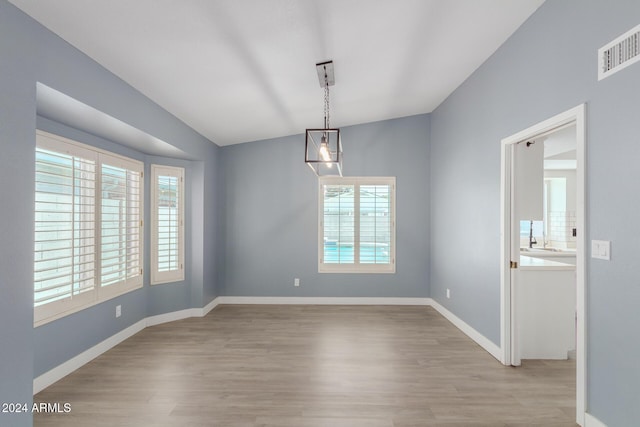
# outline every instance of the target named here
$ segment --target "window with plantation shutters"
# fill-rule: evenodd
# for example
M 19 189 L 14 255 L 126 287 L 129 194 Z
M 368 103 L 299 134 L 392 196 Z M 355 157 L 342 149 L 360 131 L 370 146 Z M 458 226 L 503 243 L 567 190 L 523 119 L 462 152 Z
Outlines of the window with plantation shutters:
M 43 309 L 45 305 L 55 305 L 66 311 L 83 304 L 88 300 L 92 299 L 96 284 L 95 267 L 95 244 L 96 238 L 95 215 L 96 157 L 95 153 L 71 147 L 62 152 L 41 141 L 36 150 L 35 196 L 34 305 L 36 311 L 51 311 Z
M 129 160 L 113 158 L 106 158 L 101 163 L 101 185 L 100 228 L 101 232 L 100 245 L 100 273 L 101 285 L 108 294 L 112 285 L 116 290 L 119 284 L 126 286 L 132 282 L 142 284 L 142 242 L 141 238 L 142 230 L 142 201 L 141 197 L 142 179 L 141 170 L 136 170 L 135 165 Z
M 152 230 L 151 237 L 151 284 L 158 284 L 184 280 L 184 168 L 156 165 L 151 165 L 151 193 L 152 207 L 151 226 Z
M 34 286 L 34 321 L 37 326 L 142 286 L 142 176 L 143 164 L 54 135 L 38 130 L 35 157 Z
M 395 178 L 391 177 L 376 178 L 372 177 L 321 177 L 319 181 L 319 272 L 370 273 L 395 273 Z

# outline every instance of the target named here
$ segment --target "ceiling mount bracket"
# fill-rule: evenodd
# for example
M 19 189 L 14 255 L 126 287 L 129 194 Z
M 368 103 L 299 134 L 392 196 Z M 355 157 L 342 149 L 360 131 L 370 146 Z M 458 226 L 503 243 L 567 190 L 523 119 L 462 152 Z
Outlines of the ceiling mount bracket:
M 334 69 L 333 65 L 333 61 L 327 61 L 321 62 L 316 64 L 316 66 L 320 87 L 324 88 L 328 82 L 328 86 L 333 86 L 335 83 Z M 325 74 L 326 76 L 326 82 L 325 79 Z

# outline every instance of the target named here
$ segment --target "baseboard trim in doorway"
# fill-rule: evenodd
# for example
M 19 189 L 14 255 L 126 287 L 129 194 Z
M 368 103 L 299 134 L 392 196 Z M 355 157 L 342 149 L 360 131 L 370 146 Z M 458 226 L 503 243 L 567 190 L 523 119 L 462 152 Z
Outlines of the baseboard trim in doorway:
M 590 413 L 585 413 L 584 422 L 584 427 L 607 427 L 607 425 L 602 422 L 592 415 L 588 414 Z
M 432 300 L 431 306 L 435 309 L 455 326 L 459 329 L 499 361 L 501 360 L 501 348 L 487 338 L 465 322 L 434 300 Z

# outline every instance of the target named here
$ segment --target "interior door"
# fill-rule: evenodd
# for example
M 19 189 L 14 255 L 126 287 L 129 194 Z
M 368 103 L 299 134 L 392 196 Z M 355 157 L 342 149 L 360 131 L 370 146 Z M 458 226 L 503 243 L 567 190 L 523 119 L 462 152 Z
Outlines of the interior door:
M 516 143 L 510 146 L 510 162 L 511 166 L 510 171 L 510 256 L 511 263 L 510 274 L 510 286 L 511 306 L 510 311 L 511 315 L 510 328 L 511 333 L 510 341 L 511 347 L 510 351 L 511 359 L 511 365 L 518 367 L 521 363 L 519 352 L 517 325 L 517 313 L 516 306 L 517 288 L 516 284 L 518 279 L 520 262 L 520 230 L 518 206 L 518 169 L 520 156 L 518 152 L 518 147 L 522 144 Z
M 520 335 L 518 317 L 519 313 L 518 306 L 518 281 L 521 273 L 520 256 L 521 241 L 520 236 L 520 221 L 541 221 L 543 217 L 544 169 L 544 137 L 534 139 L 524 140 L 511 145 L 511 180 L 510 251 L 512 266 L 510 270 L 511 320 L 511 365 L 516 366 L 521 365 L 519 339 Z

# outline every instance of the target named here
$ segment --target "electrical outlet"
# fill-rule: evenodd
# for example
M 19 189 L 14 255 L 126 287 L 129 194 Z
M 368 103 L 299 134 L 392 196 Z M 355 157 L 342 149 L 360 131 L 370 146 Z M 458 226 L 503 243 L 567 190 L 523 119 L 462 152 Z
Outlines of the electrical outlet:
M 450 289 L 447 288 L 446 291 L 446 295 L 447 299 L 450 299 Z
M 116 308 L 116 312 L 115 314 L 116 318 L 120 317 L 121 315 L 121 305 L 117 305 Z
M 294 285 L 295 287 L 299 287 L 300 285 L 300 280 L 299 278 L 295 278 L 294 281 Z

